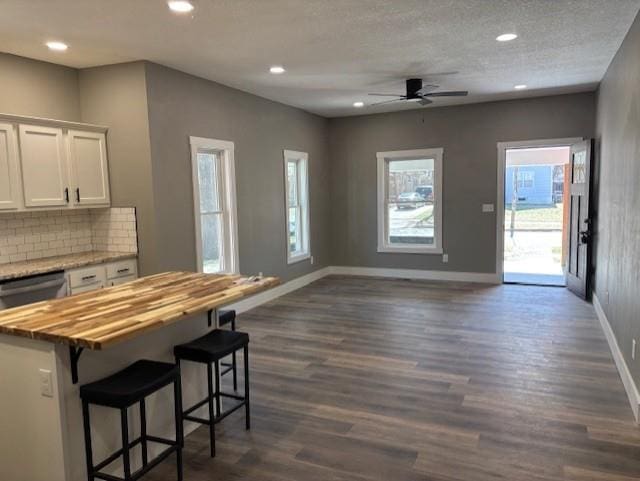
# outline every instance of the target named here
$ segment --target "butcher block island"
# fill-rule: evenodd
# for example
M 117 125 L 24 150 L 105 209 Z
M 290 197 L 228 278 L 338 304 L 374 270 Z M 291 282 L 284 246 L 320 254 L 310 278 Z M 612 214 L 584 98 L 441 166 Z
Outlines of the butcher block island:
M 57 299 L 32 304 L 0 312 L 0 332 L 2 333 L 99 350 L 111 344 L 141 335 L 150 330 L 159 328 L 201 312 L 207 312 L 278 284 L 278 279 L 273 277 L 261 278 L 248 278 L 235 275 L 222 275 L 180 272 L 169 272 L 146 277 L 118 286 Z
M 167 272 L 146 277 L 118 286 L 0 311 L 0 424 L 4 432 L 0 440 L 1 459 L 24 459 L 21 463 L 0 463 L 0 478 L 15 481 L 78 481 L 86 479 L 81 407 L 78 394 L 78 386 L 109 375 L 140 359 L 149 359 L 173 362 L 173 346 L 199 337 L 215 326 L 217 309 L 228 306 L 234 309 L 235 303 L 280 284 L 275 277 L 249 277 L 182 272 Z M 173 436 L 172 397 L 162 391 L 148 401 L 148 427 L 159 435 Z M 94 455 L 96 459 L 117 449 L 120 436 L 117 424 L 97 407 L 91 422 L 102 437 L 94 441 Z M 185 406 L 204 397 L 207 388 L 198 366 L 185 363 L 181 369 Z M 134 426 L 137 414 L 133 409 L 129 414 Z M 185 423 L 185 434 L 196 428 Z M 25 459 L 22 452 L 38 453 Z M 116 464 L 114 474 L 118 475 Z

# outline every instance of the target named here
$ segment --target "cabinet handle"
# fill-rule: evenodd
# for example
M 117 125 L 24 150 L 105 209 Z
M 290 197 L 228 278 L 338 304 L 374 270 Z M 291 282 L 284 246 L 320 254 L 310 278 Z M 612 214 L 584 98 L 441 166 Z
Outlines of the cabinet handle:
M 119 269 L 118 268 L 117 273 L 124 273 L 129 271 L 129 268 L 124 268 L 123 269 Z
M 64 191 L 65 199 L 66 203 L 69 203 L 69 188 L 65 188 Z
M 78 188 L 76 188 L 76 199 L 79 204 L 80 202 L 80 189 Z
M 82 279 L 83 281 L 90 280 L 96 278 L 96 275 L 90 275 L 88 276 L 83 276 Z

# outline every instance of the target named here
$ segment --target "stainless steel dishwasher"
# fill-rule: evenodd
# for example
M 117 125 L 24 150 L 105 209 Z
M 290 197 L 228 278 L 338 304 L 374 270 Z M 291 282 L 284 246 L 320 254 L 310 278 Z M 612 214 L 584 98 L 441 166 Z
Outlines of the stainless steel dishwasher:
M 56 271 L 50 273 L 0 281 L 0 310 L 24 305 L 32 303 L 66 296 L 67 292 L 66 279 L 63 271 Z

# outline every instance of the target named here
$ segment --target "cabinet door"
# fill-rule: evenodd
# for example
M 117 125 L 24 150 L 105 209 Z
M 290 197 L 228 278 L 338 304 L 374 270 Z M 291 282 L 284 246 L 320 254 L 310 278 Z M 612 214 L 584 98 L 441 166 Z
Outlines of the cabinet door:
M 110 205 L 108 169 L 105 135 L 101 133 L 69 130 L 68 135 L 69 156 L 71 165 L 73 200 L 75 204 L 86 205 Z
M 108 281 L 110 286 L 116 286 L 124 284 L 132 281 L 137 279 L 137 275 L 132 275 L 128 276 L 122 277 Z
M 68 173 L 64 141 L 62 129 L 42 126 L 20 125 L 19 130 L 23 188 L 26 207 L 57 206 L 67 206 L 69 201 L 68 180 Z
M 18 161 L 14 126 L 6 123 L 0 123 L 0 210 L 11 209 L 16 209 L 21 205 L 20 198 L 21 192 L 18 173 Z

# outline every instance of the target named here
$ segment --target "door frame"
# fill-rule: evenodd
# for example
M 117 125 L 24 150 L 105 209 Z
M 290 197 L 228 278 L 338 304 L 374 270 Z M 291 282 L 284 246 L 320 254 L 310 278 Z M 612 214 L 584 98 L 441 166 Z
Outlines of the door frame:
M 497 166 L 497 187 L 496 218 L 496 274 L 500 284 L 504 283 L 504 207 L 505 209 L 504 198 L 505 188 L 504 181 L 506 162 L 506 151 L 519 148 L 569 147 L 577 142 L 581 142 L 585 139 L 581 137 L 572 137 L 568 138 L 543 139 L 524 141 L 497 142 L 498 157 Z

